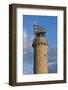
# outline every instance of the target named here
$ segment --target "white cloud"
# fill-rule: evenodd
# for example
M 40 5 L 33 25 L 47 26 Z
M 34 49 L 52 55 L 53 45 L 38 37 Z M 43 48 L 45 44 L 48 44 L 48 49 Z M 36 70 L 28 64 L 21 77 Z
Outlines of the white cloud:
M 33 37 L 29 36 L 24 30 L 23 34 L 24 32 L 24 40 L 23 45 L 24 43 L 24 49 L 31 48 L 32 48 L 32 43 Z
M 49 62 L 48 65 L 50 66 L 51 65 L 55 65 L 57 63 L 55 62 Z
M 24 52 L 24 56 L 25 55 L 28 53 L 24 50 L 23 54 Z
M 51 63 L 48 63 L 49 66 L 54 64 L 50 62 Z
M 24 30 L 23 34 L 24 32 L 24 38 L 27 38 L 27 34 Z
M 27 48 L 27 44 L 28 38 L 26 37 L 28 37 L 26 32 L 25 31 L 23 32 L 24 36 L 24 43 L 23 41 L 24 45 L 24 48 Z

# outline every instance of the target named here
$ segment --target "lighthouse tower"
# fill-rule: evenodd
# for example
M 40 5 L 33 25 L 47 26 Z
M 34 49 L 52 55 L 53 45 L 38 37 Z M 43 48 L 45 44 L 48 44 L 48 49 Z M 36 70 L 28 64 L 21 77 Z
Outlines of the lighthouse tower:
M 32 46 L 34 49 L 34 74 L 43 74 L 48 73 L 48 58 L 47 54 L 48 50 L 48 43 L 45 37 L 46 32 L 45 32 L 44 28 L 39 26 L 40 25 L 33 25 L 34 33 L 35 33 L 35 37 L 33 41 Z

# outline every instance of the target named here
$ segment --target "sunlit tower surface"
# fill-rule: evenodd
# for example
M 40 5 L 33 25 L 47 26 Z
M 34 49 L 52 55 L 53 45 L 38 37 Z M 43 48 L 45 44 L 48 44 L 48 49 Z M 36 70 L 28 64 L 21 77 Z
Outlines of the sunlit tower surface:
M 47 57 L 48 49 L 48 43 L 45 36 L 46 33 L 43 27 L 41 27 L 38 25 L 33 25 L 33 29 L 35 34 L 35 37 L 32 43 L 32 47 L 34 48 L 34 74 L 43 74 L 48 73 L 48 55 Z

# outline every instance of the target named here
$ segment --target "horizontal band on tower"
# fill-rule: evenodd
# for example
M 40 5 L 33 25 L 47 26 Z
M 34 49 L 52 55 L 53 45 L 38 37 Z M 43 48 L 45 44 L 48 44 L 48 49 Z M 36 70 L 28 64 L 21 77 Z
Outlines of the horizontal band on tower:
M 39 42 L 37 43 L 33 43 L 32 45 L 33 47 L 43 45 L 48 45 L 48 43 Z

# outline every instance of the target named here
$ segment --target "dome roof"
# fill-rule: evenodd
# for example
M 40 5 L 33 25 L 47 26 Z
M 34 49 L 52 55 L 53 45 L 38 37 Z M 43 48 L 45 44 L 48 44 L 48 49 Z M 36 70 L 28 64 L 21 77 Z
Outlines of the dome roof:
M 36 33 L 45 33 L 45 31 L 43 27 L 38 27 L 36 31 Z

